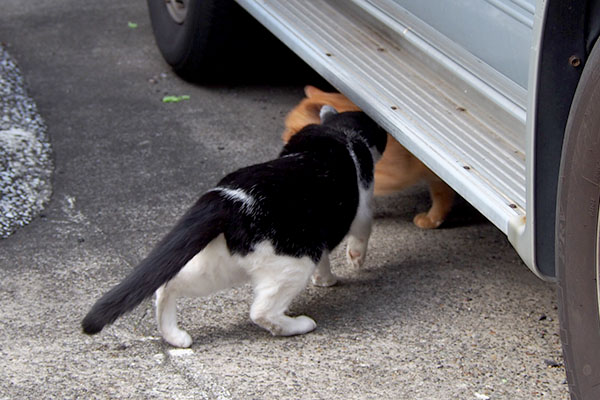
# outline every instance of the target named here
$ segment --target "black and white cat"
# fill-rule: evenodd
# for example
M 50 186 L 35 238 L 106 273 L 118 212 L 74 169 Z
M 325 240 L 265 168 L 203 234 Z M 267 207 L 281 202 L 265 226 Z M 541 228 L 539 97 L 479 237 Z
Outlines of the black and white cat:
M 192 342 L 190 335 L 177 327 L 176 299 L 183 296 L 204 296 L 251 280 L 255 296 L 250 312 L 252 321 L 275 335 L 294 335 L 307 333 L 315 329 L 316 323 L 307 316 L 290 317 L 284 314 L 292 300 L 306 285 L 311 275 L 313 283 L 320 286 L 332 286 L 337 280 L 330 270 L 329 253 L 348 235 L 347 259 L 352 265 L 360 266 L 365 258 L 372 220 L 371 202 L 373 190 L 374 165 L 385 149 L 387 134 L 363 112 L 337 113 L 332 107 L 324 106 L 321 111 L 321 124 L 308 126 L 291 138 L 277 159 L 237 170 L 223 178 L 215 188 L 205 193 L 143 261 L 120 283 L 98 300 L 82 321 L 83 332 L 93 335 L 156 292 L 156 314 L 159 331 L 167 342 L 176 347 L 189 347 Z

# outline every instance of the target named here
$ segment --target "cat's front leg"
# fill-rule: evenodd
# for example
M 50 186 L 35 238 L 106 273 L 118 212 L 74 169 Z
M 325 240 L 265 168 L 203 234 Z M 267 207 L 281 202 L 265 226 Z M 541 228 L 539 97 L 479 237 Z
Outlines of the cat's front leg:
M 429 185 L 429 189 L 432 202 L 431 208 L 427 212 L 417 214 L 413 220 L 414 224 L 421 228 L 428 229 L 433 229 L 438 227 L 442 224 L 452 207 L 455 193 L 448 185 L 436 176 L 428 178 Z
M 329 256 L 329 252 L 324 251 L 322 256 L 319 262 L 316 267 L 311 279 L 313 284 L 316 286 L 325 287 L 334 286 L 337 282 L 337 278 L 331 271 Z
M 346 254 L 348 263 L 353 267 L 357 268 L 362 266 L 366 258 L 368 243 L 372 228 L 372 218 L 370 213 L 360 218 L 357 217 L 353 223 L 350 230 L 347 242 L 347 247 Z

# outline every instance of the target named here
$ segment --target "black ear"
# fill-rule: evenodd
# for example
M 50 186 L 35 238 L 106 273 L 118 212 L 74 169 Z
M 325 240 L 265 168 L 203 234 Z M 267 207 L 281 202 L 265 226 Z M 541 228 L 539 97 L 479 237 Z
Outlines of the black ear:
M 320 116 L 321 124 L 325 123 L 328 120 L 332 117 L 338 114 L 338 111 L 333 107 L 329 105 L 325 105 L 321 107 L 319 115 Z

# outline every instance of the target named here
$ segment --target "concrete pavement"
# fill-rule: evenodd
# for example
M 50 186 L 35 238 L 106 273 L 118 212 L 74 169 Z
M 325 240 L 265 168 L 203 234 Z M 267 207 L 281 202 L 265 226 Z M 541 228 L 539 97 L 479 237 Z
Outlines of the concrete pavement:
M 175 350 L 159 339 L 149 301 L 95 337 L 81 335 L 79 322 L 96 298 L 124 276 L 151 248 L 201 192 L 212 186 L 223 174 L 241 166 L 269 159 L 278 153 L 284 114 L 302 97 L 302 85 L 201 87 L 182 82 L 167 69 L 154 44 L 144 2 L 114 2 L 103 0 L 83 5 L 73 0 L 4 0 L 0 6 L 0 40 L 20 65 L 31 96 L 46 122 L 54 153 L 54 194 L 44 214 L 0 243 L 0 398 L 265 399 L 568 399 L 560 348 L 554 286 L 537 280 L 520 261 L 503 235 L 460 199 L 448 220 L 439 230 L 421 231 L 411 223 L 413 215 L 429 206 L 426 187 L 416 187 L 404 193 L 377 201 L 377 216 L 367 264 L 360 272 L 347 267 L 339 250 L 333 257 L 333 270 L 342 278 L 339 285 L 329 289 L 309 287 L 292 303 L 291 312 L 311 315 L 319 325 L 314 333 L 298 337 L 274 338 L 251 323 L 247 314 L 252 294 L 248 286 L 180 304 L 180 319 L 195 341 L 190 350 Z M 176 103 L 162 103 L 163 95 L 189 95 L 191 99 Z

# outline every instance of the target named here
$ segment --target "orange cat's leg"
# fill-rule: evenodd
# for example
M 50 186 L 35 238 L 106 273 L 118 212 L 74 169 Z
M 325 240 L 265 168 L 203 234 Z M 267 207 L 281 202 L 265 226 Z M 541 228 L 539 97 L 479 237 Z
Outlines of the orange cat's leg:
M 436 177 L 431 177 L 428 181 L 432 205 L 428 212 L 417 214 L 413 220 L 414 224 L 421 228 L 428 229 L 437 228 L 445 219 L 452 207 L 454 198 L 454 191 L 443 181 Z
M 426 167 L 393 138 L 392 136 L 388 134 L 388 142 L 382 157 L 375 167 L 375 183 L 374 192 L 376 196 L 386 195 L 395 193 L 413 185 L 423 179 L 425 175 L 430 174 Z

